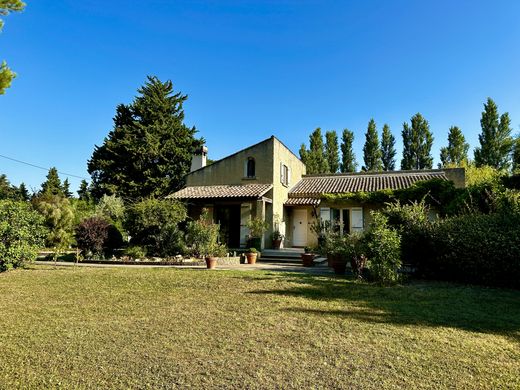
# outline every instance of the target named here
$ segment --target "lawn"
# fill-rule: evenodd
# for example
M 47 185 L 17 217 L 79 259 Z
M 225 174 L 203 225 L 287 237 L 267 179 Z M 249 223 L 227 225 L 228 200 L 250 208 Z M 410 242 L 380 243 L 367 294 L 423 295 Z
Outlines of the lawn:
M 520 292 L 440 283 L 415 282 L 404 286 L 384 288 L 345 279 L 292 273 L 156 269 L 61 267 L 33 266 L 29 269 L 0 274 L 0 388 L 312 388 L 350 388 L 369 389 L 396 388 L 475 389 L 520 388 Z

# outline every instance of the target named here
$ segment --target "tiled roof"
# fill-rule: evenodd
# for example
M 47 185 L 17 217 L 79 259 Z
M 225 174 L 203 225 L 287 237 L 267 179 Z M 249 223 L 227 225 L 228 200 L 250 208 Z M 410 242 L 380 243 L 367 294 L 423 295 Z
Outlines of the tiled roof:
M 286 206 L 304 206 L 308 205 L 312 206 L 316 206 L 320 203 L 320 199 L 319 198 L 299 197 L 293 197 L 295 198 L 290 198 L 283 204 Z
M 202 186 L 190 186 L 180 190 L 168 196 L 168 198 L 185 199 L 223 198 L 257 198 L 262 196 L 266 193 L 273 187 L 272 184 L 247 184 L 243 185 L 224 185 Z
M 394 190 L 408 188 L 418 181 L 422 181 L 436 179 L 448 180 L 444 171 L 440 170 L 432 170 L 428 171 L 399 171 L 376 173 L 364 173 L 321 175 L 314 175 L 304 176 L 289 192 L 289 197 L 317 197 L 325 193 L 373 192 L 379 190 L 390 189 Z

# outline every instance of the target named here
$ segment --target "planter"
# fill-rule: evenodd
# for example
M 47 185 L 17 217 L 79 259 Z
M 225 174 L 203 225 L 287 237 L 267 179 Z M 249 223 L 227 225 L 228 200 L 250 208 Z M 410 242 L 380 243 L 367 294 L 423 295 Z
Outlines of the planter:
M 340 257 L 342 256 L 338 256 L 336 257 L 335 258 L 332 267 L 333 267 L 335 274 L 342 275 L 344 275 L 346 273 L 346 269 L 347 263 L 344 258 Z
M 283 239 L 275 239 L 277 240 L 273 240 L 273 247 L 275 250 L 279 250 L 281 246 L 282 240 Z
M 314 254 L 310 253 L 302 253 L 301 256 L 303 264 L 303 266 L 307 267 L 314 266 Z
M 327 256 L 327 263 L 328 267 L 333 267 L 333 265 L 336 260 L 336 259 L 340 257 L 340 255 L 336 254 L 328 253 Z
M 246 247 L 249 248 L 254 248 L 258 250 L 261 250 L 261 238 L 257 237 L 251 237 L 247 242 Z
M 258 253 L 246 253 L 247 263 L 250 264 L 255 264 L 257 259 Z
M 208 269 L 215 269 L 217 265 L 217 261 L 218 259 L 219 258 L 210 256 L 205 258 L 206 264 Z

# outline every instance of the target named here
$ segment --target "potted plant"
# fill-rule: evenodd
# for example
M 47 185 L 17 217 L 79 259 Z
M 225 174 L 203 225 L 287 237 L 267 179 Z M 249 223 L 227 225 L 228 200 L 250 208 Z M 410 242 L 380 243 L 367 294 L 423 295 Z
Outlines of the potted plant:
M 258 250 L 262 249 L 261 248 L 261 239 L 265 232 L 268 228 L 268 223 L 260 218 L 253 218 L 247 223 L 247 227 L 249 230 L 248 246 L 254 247 Z
M 304 252 L 301 256 L 303 264 L 303 266 L 310 267 L 310 266 L 314 266 L 314 254 L 312 253 L 312 249 L 309 247 L 305 247 L 304 250 Z
M 215 242 L 207 248 L 208 253 L 205 257 L 206 265 L 208 269 L 214 269 L 216 268 L 219 257 L 222 257 L 226 255 L 226 247 L 223 245 L 219 244 Z
M 247 263 L 250 264 L 255 264 L 257 259 L 257 255 L 258 255 L 256 248 L 252 247 L 246 253 Z
M 272 234 L 272 238 L 273 248 L 277 250 L 279 250 L 281 246 L 281 244 L 284 238 L 284 236 L 279 230 L 275 230 Z

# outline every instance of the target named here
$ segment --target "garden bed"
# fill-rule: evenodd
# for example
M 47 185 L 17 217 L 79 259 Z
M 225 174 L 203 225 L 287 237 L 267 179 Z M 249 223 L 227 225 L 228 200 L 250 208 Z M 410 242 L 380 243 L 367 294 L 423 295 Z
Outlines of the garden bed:
M 162 265 L 166 266 L 170 265 L 185 266 L 205 266 L 206 262 L 202 259 L 181 259 L 169 260 L 159 259 L 155 260 L 151 259 L 140 260 L 110 259 L 90 259 L 88 260 L 82 260 L 81 263 L 94 264 L 119 265 Z M 217 265 L 240 265 L 240 257 L 236 256 L 237 257 L 228 257 L 218 258 Z M 74 259 L 69 257 L 65 258 L 60 257 L 57 262 L 74 262 Z M 36 261 L 48 261 L 53 260 L 46 257 L 39 257 Z

